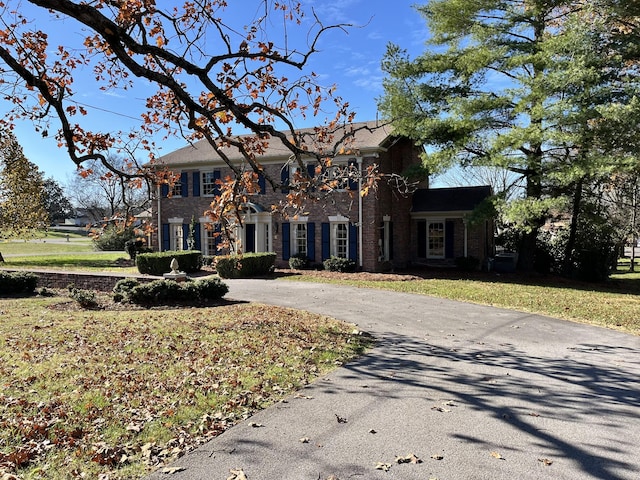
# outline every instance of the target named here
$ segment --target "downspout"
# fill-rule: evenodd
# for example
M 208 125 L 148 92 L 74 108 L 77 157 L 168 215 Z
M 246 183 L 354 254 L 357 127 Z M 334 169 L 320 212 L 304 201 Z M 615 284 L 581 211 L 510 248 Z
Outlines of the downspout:
M 156 189 L 157 201 L 157 228 L 158 248 L 158 252 L 162 251 L 162 236 L 161 213 L 161 192 L 160 185 L 157 185 Z
M 363 214 L 363 207 L 362 186 L 362 157 L 357 159 L 359 172 L 358 179 L 358 227 L 359 259 L 359 264 L 361 270 L 363 266 L 363 224 L 362 220 Z
M 464 229 L 464 258 L 468 257 L 468 231 L 467 218 L 463 219 Z

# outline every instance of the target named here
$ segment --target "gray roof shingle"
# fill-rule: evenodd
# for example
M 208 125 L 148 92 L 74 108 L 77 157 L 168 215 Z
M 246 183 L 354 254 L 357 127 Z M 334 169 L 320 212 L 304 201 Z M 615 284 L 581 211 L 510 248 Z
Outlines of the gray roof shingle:
M 354 136 L 354 140 L 348 144 L 348 148 L 364 153 L 384 150 L 392 138 L 392 129 L 390 125 L 383 125 L 375 121 L 355 123 L 348 127 L 339 127 L 335 132 L 334 138 L 336 141 L 344 135 L 348 128 L 352 126 L 357 130 Z M 158 158 L 157 162 L 162 165 L 188 167 L 204 164 L 223 163 L 221 159 L 205 138 Z M 272 139 L 266 152 L 260 156 L 259 161 L 280 160 L 288 158 L 291 152 L 283 146 L 279 139 Z M 226 147 L 222 149 L 232 162 L 242 162 L 242 156 L 235 147 Z M 314 128 L 300 129 L 300 132 L 312 133 Z

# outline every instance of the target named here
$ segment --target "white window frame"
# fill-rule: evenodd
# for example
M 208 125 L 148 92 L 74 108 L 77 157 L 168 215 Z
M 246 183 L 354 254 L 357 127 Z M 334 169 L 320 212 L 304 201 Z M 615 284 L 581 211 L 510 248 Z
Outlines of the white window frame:
M 308 255 L 308 217 L 299 217 L 294 221 L 290 222 L 291 226 L 290 231 L 291 239 L 290 237 L 291 253 L 293 255 Z
M 350 223 L 348 218 L 340 215 L 329 217 L 330 225 L 330 254 L 335 257 L 342 258 L 349 258 L 349 225 Z M 338 236 L 342 229 L 344 226 L 344 235 Z
M 426 219 L 426 235 L 427 233 L 426 244 L 427 250 L 426 254 L 428 259 L 444 259 L 446 252 L 446 223 L 444 219 Z M 432 231 L 431 227 L 436 224 L 440 224 L 442 228 L 437 231 L 442 233 L 440 234 L 432 236 Z M 432 243 L 436 238 L 441 240 L 441 246 L 436 250 L 432 248 Z M 438 251 L 441 247 L 441 253 L 433 253 L 434 250 Z
M 183 227 L 184 219 L 182 218 L 174 217 L 168 219 L 169 225 L 169 236 L 170 234 L 169 250 L 176 251 L 180 251 L 184 250 L 184 232 Z
M 203 255 L 212 256 L 218 255 L 218 251 L 215 245 L 216 241 L 214 234 L 216 233 L 214 229 L 215 225 L 209 219 L 205 217 L 201 217 L 199 220 L 201 227 L 200 231 L 201 239 L 201 246 Z
M 173 185 L 171 188 L 171 197 L 182 197 L 182 183 L 180 179 L 178 179 Z
M 220 188 L 216 183 L 216 179 L 214 179 L 215 172 L 220 172 L 219 168 L 213 170 L 205 171 L 201 172 L 200 179 L 200 185 L 201 195 L 205 197 L 214 197 L 216 188 Z M 205 176 L 209 175 L 211 176 L 211 181 L 205 181 Z
M 356 168 L 359 169 L 363 159 L 360 157 L 347 156 L 349 157 L 336 157 L 331 160 L 331 166 L 327 170 L 327 176 L 326 180 L 329 181 L 337 177 L 342 177 L 338 185 L 332 190 L 342 192 L 346 191 L 349 185 L 348 170 L 350 161 L 356 161 Z

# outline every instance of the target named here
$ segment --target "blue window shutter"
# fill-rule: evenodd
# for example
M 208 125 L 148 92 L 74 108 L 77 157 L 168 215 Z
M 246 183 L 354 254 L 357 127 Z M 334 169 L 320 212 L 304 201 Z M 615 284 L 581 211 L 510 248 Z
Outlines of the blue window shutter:
M 417 258 L 427 258 L 427 225 L 425 220 L 417 220 Z
M 196 197 L 200 196 L 200 172 L 196 171 L 195 173 L 194 171 L 192 176 L 193 182 L 193 187 L 192 185 L 193 192 L 193 196 Z
M 187 172 L 182 172 L 181 175 L 180 179 L 181 185 L 181 196 L 184 197 L 188 197 L 188 176 Z
M 355 225 L 349 224 L 349 259 L 357 260 L 358 256 L 357 254 L 358 240 L 358 229 Z
M 283 260 L 289 260 L 290 256 L 290 223 L 286 222 L 282 222 L 282 256 Z
M 166 184 L 162 184 L 161 187 L 161 197 L 163 198 L 167 198 L 169 193 L 169 186 Z
M 310 262 L 315 262 L 315 223 L 307 223 L 307 256 Z
M 199 251 L 201 251 L 201 224 L 196 222 L 195 227 L 194 235 L 195 239 L 195 249 Z
M 393 222 L 389 222 L 389 260 L 393 260 L 394 256 L 393 255 L 394 248 L 393 235 Z
M 266 192 L 266 180 L 263 174 L 259 174 L 258 178 L 259 192 L 261 194 L 265 194 Z
M 162 224 L 162 251 L 168 251 L 170 248 L 170 228 L 169 224 Z
M 348 170 L 350 175 L 357 172 L 357 161 L 354 159 L 350 159 L 348 163 Z M 357 190 L 358 188 L 358 181 L 351 178 L 351 175 L 349 178 L 348 184 L 348 188 L 351 190 Z
M 454 221 L 445 221 L 445 258 L 449 259 L 454 257 Z
M 220 180 L 221 178 L 221 174 L 220 170 L 214 170 L 213 175 L 214 181 Z M 219 196 L 220 194 L 220 184 L 219 186 L 216 182 L 214 189 L 214 194 L 215 196 Z
M 215 255 L 217 255 L 218 249 L 218 247 L 222 242 L 221 234 L 216 236 L 214 236 Z M 220 233 L 222 229 L 221 230 L 221 225 L 217 222 L 214 226 L 214 232 L 216 233 Z
M 310 178 L 314 178 L 316 165 L 312 163 L 308 164 L 307 165 L 307 172 Z
M 290 167 L 286 166 L 281 169 L 281 183 L 283 186 L 282 190 L 281 188 L 282 193 L 287 194 L 289 193 L 289 188 L 285 187 L 289 185 L 289 168 Z
M 187 250 L 188 248 L 187 239 L 188 241 L 189 229 L 189 224 L 182 224 L 183 236 L 183 250 Z
M 330 223 L 321 223 L 321 232 L 322 254 L 322 259 L 323 261 L 330 258 Z

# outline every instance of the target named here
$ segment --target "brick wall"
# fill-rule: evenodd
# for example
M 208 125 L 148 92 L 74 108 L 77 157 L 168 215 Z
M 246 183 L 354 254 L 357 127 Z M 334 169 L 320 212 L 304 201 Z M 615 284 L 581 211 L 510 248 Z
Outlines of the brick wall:
M 73 272 L 40 270 L 27 270 L 38 276 L 38 289 L 43 287 L 57 289 L 65 289 L 72 284 L 77 288 L 88 290 L 93 290 L 107 292 L 111 291 L 118 281 L 125 278 L 132 278 L 142 283 L 153 281 L 162 277 L 155 277 L 147 275 L 122 275 L 107 273 L 98 273 Z M 23 272 L 26 270 L 20 270 L 2 269 L 3 271 L 12 272 Z
M 409 240 L 409 235 L 411 197 L 400 195 L 382 179 L 377 192 L 372 192 L 362 199 L 363 213 L 360 227 L 362 231 L 362 269 L 368 271 L 380 270 L 379 251 L 378 243 L 384 214 L 392 216 L 394 238 L 393 242 L 394 248 L 393 257 L 405 265 L 408 260 L 408 249 L 404 247 Z M 309 221 L 316 224 L 315 247 L 316 255 L 315 262 L 320 263 L 322 248 L 321 223 L 328 221 L 328 217 L 340 215 L 348 218 L 351 223 L 357 223 L 359 219 L 359 196 L 343 192 L 335 192 L 321 200 L 307 202 L 304 209 Z M 209 207 L 212 197 L 193 196 L 193 172 L 212 170 L 214 165 L 202 165 L 198 168 L 180 169 L 181 173 L 187 173 L 188 185 L 186 197 L 161 198 L 161 224 L 167 224 L 169 218 L 182 218 L 184 223 L 190 223 L 192 215 L 198 221 Z M 403 140 L 394 145 L 387 151 L 382 150 L 377 154 L 362 155 L 362 170 L 375 163 L 379 165 L 381 172 L 387 174 L 391 172 L 400 173 L 409 165 L 420 161 L 417 151 L 409 140 Z M 272 226 L 273 250 L 277 256 L 276 267 L 288 267 L 288 262 L 283 260 L 282 222 L 290 221 L 275 213 L 272 218 Z M 267 183 L 265 193 L 254 195 L 250 200 L 269 211 L 271 205 L 276 204 L 283 200 L 283 193 L 276 191 Z M 263 165 L 269 176 L 276 179 L 280 178 L 281 163 Z M 157 203 L 154 204 L 153 220 L 157 223 Z M 220 168 L 222 177 L 230 173 L 228 168 Z M 153 239 L 154 247 L 159 249 L 157 233 Z

